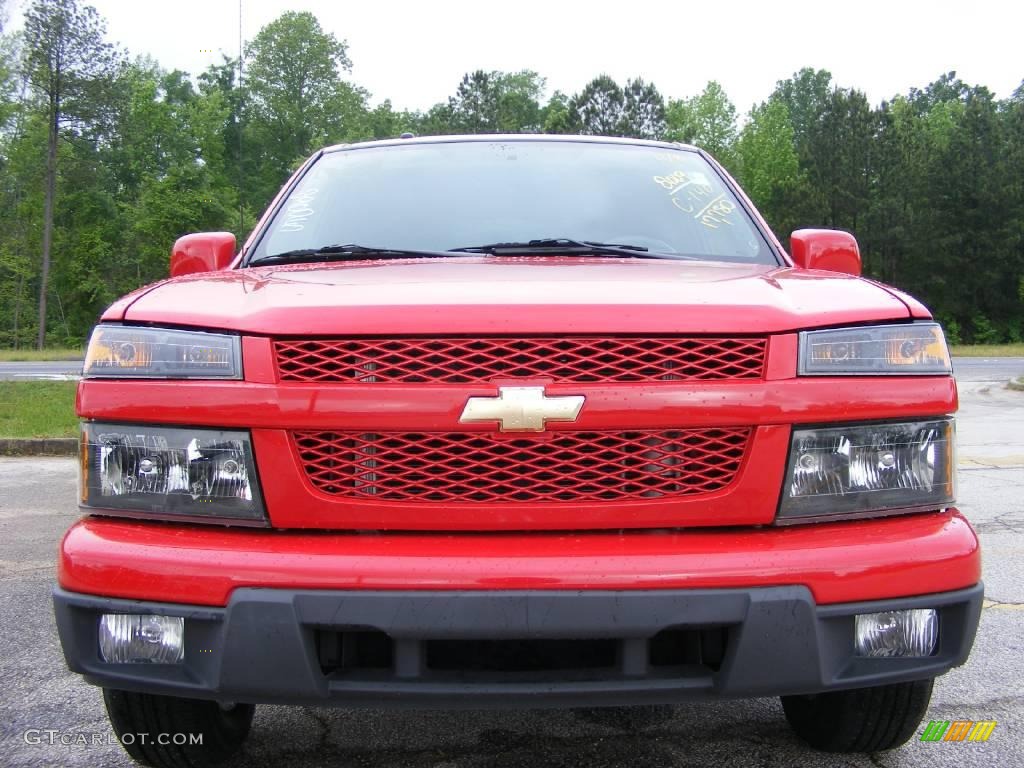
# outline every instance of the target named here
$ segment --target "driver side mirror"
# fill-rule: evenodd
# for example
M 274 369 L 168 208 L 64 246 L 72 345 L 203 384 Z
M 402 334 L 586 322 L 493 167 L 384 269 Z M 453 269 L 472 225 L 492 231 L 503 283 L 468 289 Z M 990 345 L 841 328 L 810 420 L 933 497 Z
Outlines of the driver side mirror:
M 843 231 L 822 229 L 800 229 L 791 234 L 791 255 L 798 268 L 833 271 L 857 276 L 861 275 L 861 261 L 858 244 L 853 235 Z
M 170 276 L 174 277 L 201 272 L 224 270 L 235 258 L 236 240 L 234 234 L 226 232 L 188 234 L 178 239 L 173 246 L 170 262 Z

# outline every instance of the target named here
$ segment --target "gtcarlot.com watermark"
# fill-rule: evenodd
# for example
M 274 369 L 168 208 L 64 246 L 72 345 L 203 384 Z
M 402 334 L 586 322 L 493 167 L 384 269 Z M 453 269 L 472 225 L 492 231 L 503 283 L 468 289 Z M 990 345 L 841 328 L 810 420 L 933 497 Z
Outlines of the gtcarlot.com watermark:
M 124 733 L 119 737 L 111 732 L 69 731 L 62 731 L 58 729 L 27 729 L 22 734 L 24 742 L 29 745 L 62 746 L 119 745 L 147 744 L 168 745 L 203 745 L 203 733 Z

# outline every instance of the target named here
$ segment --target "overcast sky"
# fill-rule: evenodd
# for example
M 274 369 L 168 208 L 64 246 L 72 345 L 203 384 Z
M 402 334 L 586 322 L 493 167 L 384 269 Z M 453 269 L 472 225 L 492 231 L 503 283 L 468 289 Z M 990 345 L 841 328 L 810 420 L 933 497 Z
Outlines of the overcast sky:
M 479 0 L 298 1 L 242 0 L 242 35 L 247 39 L 285 10 L 309 10 L 317 16 L 324 29 L 347 41 L 353 65 L 351 79 L 371 92 L 373 104 L 389 97 L 396 108 L 425 109 L 451 95 L 465 71 L 533 69 L 547 78 L 548 94 L 557 88 L 571 94 L 603 71 L 621 83 L 637 75 L 654 82 L 667 99 L 693 96 L 710 79 L 718 79 L 741 113 L 768 96 L 776 82 L 804 66 L 829 69 L 836 83 L 865 90 L 872 104 L 926 84 L 951 69 L 969 83 L 986 85 L 1000 97 L 1007 97 L 1024 79 L 1024 3 L 899 0 L 781 0 L 753 2 L 742 0 L 593 1 L 517 0 L 508 3 Z M 238 54 L 239 0 L 91 0 L 108 22 L 109 37 L 135 54 L 149 53 L 166 69 L 178 68 L 196 74 L 220 59 L 218 51 Z

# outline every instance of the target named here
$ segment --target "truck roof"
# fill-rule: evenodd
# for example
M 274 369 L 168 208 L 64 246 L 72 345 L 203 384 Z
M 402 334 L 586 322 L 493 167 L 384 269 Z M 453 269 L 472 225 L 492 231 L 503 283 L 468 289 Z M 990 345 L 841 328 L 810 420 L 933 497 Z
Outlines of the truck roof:
M 338 144 L 326 147 L 322 151 L 326 153 L 346 150 L 399 145 L 418 144 L 480 142 L 574 142 L 629 145 L 639 145 L 679 150 L 699 151 L 697 147 L 677 142 L 657 141 L 636 138 L 588 135 L 528 134 L 517 134 L 438 135 L 404 138 L 397 137 L 388 139 Z

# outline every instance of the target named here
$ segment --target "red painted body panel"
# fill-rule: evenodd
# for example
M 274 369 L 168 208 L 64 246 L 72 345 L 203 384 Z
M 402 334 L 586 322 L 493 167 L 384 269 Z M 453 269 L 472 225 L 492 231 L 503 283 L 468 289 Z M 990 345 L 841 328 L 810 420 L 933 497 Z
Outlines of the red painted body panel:
M 802 229 L 793 232 L 790 239 L 793 259 L 796 265 L 804 269 L 830 271 L 860 276 L 862 267 L 857 240 L 848 232 L 836 230 Z
M 125 313 L 134 301 L 145 294 L 168 281 L 159 281 L 141 287 L 119 298 L 106 308 L 102 314 L 100 320 L 104 322 L 121 322 L 124 318 Z
M 235 257 L 236 238 L 232 232 L 210 232 L 185 235 L 177 239 L 172 249 L 170 271 L 172 277 L 209 271 L 217 271 L 225 269 L 232 263 Z
M 932 315 L 925 305 L 911 295 L 892 287 L 876 281 L 871 281 L 884 289 L 902 301 L 907 307 L 910 312 L 911 316 L 915 319 L 925 320 L 932 319 Z
M 906 304 L 872 283 L 849 276 L 762 265 L 557 257 L 463 257 L 458 258 L 295 265 L 246 269 L 187 276 L 163 283 L 138 298 L 127 310 L 125 321 L 231 329 L 251 334 L 289 336 L 388 334 L 608 333 L 654 332 L 699 334 L 776 333 L 830 325 L 908 319 Z
M 88 419 L 234 427 L 309 429 L 445 430 L 492 431 L 487 423 L 458 425 L 459 416 L 469 396 L 494 396 L 498 386 L 442 385 L 359 385 L 243 384 L 228 382 L 120 382 L 93 380 L 81 383 L 79 391 L 79 415 Z M 548 397 L 584 393 L 588 399 L 575 423 L 549 423 L 547 430 L 591 430 L 618 427 L 640 428 L 710 426 L 743 426 L 935 416 L 952 412 L 956 408 L 955 385 L 949 377 L 905 377 L 867 383 L 848 379 L 795 379 L 766 384 L 762 382 L 620 385 L 545 384 Z M 535 386 L 545 382 L 529 379 L 520 386 Z
M 240 587 L 383 590 L 426 590 L 591 589 L 618 590 L 806 585 L 821 604 L 917 595 L 972 586 L 980 579 L 980 556 L 976 535 L 956 511 L 886 519 L 778 528 L 618 533 L 453 535 L 447 534 L 400 534 L 384 535 L 267 531 L 141 523 L 87 518 L 73 526 L 62 541 L 58 573 L 60 586 L 71 591 L 114 597 L 208 605 L 225 605 L 233 589 Z

